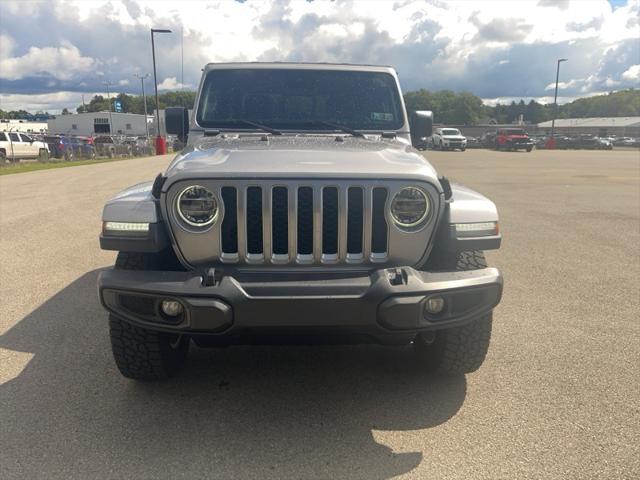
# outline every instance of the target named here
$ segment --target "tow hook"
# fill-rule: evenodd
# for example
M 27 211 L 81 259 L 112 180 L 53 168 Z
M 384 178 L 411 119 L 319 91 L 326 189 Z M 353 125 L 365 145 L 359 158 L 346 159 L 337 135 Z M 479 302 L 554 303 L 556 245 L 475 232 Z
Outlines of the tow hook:
M 216 286 L 219 281 L 220 274 L 216 270 L 214 267 L 207 269 L 202 277 L 202 286 L 207 287 Z M 215 275 L 218 273 L 218 276 Z
M 389 283 L 393 286 L 406 285 L 408 282 L 408 275 L 405 269 L 399 268 L 392 269 L 387 269 L 387 276 Z

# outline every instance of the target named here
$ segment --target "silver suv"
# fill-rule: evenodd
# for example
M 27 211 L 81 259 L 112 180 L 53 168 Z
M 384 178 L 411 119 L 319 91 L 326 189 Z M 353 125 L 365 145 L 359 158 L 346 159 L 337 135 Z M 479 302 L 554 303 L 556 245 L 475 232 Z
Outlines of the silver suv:
M 108 201 L 103 211 L 102 249 L 119 251 L 115 266 L 99 276 L 99 297 L 108 311 L 113 355 L 122 375 L 136 379 L 158 379 L 174 375 L 184 364 L 191 340 L 201 347 L 260 342 L 357 341 L 393 345 L 412 344 L 423 368 L 443 374 L 460 374 L 476 370 L 482 364 L 489 345 L 493 308 L 501 301 L 502 279 L 499 270 L 487 266 L 482 250 L 499 248 L 501 239 L 495 204 L 478 193 L 437 176 L 436 171 L 411 144 L 432 134 L 431 112 L 411 112 L 411 130 L 395 70 L 391 67 L 330 64 L 236 63 L 206 65 L 191 119 L 186 108 L 166 109 L 167 133 L 176 135 L 187 145 L 155 181 L 133 186 Z
M 433 149 L 448 150 L 458 149 L 462 151 L 465 151 L 467 147 L 467 140 L 465 136 L 464 137 L 458 128 L 436 128 L 432 136 Z

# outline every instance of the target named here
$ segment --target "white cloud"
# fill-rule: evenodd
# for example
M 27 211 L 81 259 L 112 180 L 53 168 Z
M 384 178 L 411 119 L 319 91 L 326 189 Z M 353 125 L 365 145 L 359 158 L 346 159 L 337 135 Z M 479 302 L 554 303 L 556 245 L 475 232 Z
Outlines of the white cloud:
M 633 65 L 623 72 L 622 77 L 625 80 L 632 82 L 640 82 L 640 64 L 635 64 L 637 65 Z
M 14 48 L 15 44 L 14 40 L 8 35 L 1 33 L 0 36 L 0 60 L 9 57 Z
M 61 91 L 59 92 L 40 94 L 10 94 L 0 93 L 0 108 L 4 110 L 18 110 L 22 109 L 34 112 L 39 110 L 46 111 L 50 113 L 59 113 L 64 107 L 74 111 L 77 106 L 81 104 L 83 95 L 87 104 L 94 95 L 108 96 L 103 92 L 80 93 L 76 92 Z
M 582 81 L 574 79 L 567 82 L 558 82 L 558 90 L 564 90 L 578 86 L 578 84 Z M 555 82 L 548 84 L 545 88 L 546 91 L 553 90 L 555 89 Z
M 0 37 L 0 93 L 43 93 L 76 89 L 89 91 L 102 88 L 101 81 L 116 81 L 121 92 L 138 93 L 133 73 L 151 73 L 149 27 L 170 28 L 174 33 L 155 37 L 160 90 L 173 90 L 197 85 L 202 67 L 206 62 L 266 60 L 325 61 L 392 64 L 398 70 L 404 90 L 417 88 L 467 90 L 487 98 L 543 98 L 555 87 L 555 55 L 569 57 L 570 61 L 562 66 L 560 90 L 566 98 L 614 88 L 627 88 L 638 83 L 639 32 L 640 0 L 632 0 L 614 10 L 608 0 L 574 1 L 545 0 L 518 0 L 516 8 L 505 8 L 504 0 L 484 0 L 479 4 L 463 0 L 389 0 L 285 1 L 248 0 L 244 2 L 219 0 L 168 2 L 149 0 L 55 0 L 51 2 L 23 2 L 3 1 L 2 33 Z M 184 43 L 184 81 L 180 73 L 182 39 Z
M 552 104 L 554 100 L 553 94 L 550 96 L 523 96 L 509 97 L 483 98 L 482 100 L 485 105 L 493 106 L 500 104 L 504 105 L 514 102 L 518 103 L 522 99 L 525 103 L 529 103 L 532 100 L 542 104 Z M 569 103 L 579 98 L 601 95 L 608 93 L 607 91 L 593 91 L 585 95 L 575 96 L 558 95 L 557 100 L 558 104 L 564 104 Z
M 164 79 L 161 83 L 158 84 L 158 90 L 176 90 L 189 87 L 189 85 L 183 84 L 177 81 L 177 77 L 169 77 Z
M 0 78 L 11 80 L 18 80 L 28 76 L 36 76 L 44 74 L 48 74 L 54 78 L 61 80 L 68 80 L 78 73 L 86 73 L 94 67 L 94 59 L 82 55 L 77 47 L 66 41 L 61 42 L 60 46 L 42 48 L 31 46 L 23 56 L 11 57 L 15 44 L 12 38 L 7 35 L 2 35 L 1 41 L 3 45 L 1 49 L 2 55 L 0 59 Z

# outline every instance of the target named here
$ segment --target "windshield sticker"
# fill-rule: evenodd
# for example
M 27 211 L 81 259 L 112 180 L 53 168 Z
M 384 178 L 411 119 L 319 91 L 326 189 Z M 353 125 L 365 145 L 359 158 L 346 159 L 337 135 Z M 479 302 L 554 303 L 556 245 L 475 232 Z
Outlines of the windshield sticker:
M 394 114 L 390 113 L 372 112 L 371 115 L 372 120 L 377 121 L 392 121 L 393 119 L 393 115 Z

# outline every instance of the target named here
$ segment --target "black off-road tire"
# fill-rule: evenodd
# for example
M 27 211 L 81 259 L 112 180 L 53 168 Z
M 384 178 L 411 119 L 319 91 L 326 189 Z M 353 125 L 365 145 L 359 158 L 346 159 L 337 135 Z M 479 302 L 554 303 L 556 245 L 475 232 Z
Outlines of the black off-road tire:
M 428 371 L 441 375 L 454 376 L 476 371 L 483 363 L 489 347 L 492 327 L 492 313 L 490 312 L 473 320 L 465 325 L 418 335 L 414 341 L 414 348 L 417 356 Z M 482 251 L 467 251 L 440 262 L 443 267 L 448 263 L 456 270 L 462 271 L 486 268 L 487 263 Z
M 157 253 L 119 252 L 114 265 L 116 269 L 125 270 L 152 270 L 185 271 L 184 267 L 180 263 L 180 262 L 171 248 L 169 248 L 161 252 Z
M 125 270 L 155 270 L 159 268 L 161 263 L 160 256 L 148 253 L 128 252 L 119 252 L 116 259 L 115 266 L 116 269 Z
M 139 380 L 163 380 L 173 376 L 181 370 L 186 362 L 189 347 L 190 339 L 186 336 L 154 331 L 138 327 L 120 319 L 114 315 L 110 315 L 109 320 L 112 351 L 117 366 L 122 375 L 128 378 Z
M 123 376 L 137 380 L 163 380 L 175 375 L 184 367 L 187 359 L 190 342 L 189 336 L 160 332 L 136 326 L 110 313 L 109 319 L 111 344 L 114 359 L 119 370 Z M 153 270 L 162 267 L 163 259 L 161 255 L 129 252 L 119 252 L 116 261 L 115 268 L 125 270 Z

